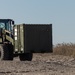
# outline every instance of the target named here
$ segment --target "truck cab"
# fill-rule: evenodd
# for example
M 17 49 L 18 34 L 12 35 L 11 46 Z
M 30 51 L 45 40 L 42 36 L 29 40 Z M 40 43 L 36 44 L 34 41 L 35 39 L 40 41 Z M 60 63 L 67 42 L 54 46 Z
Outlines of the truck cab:
M 13 31 L 14 21 L 11 19 L 0 19 L 0 43 L 4 43 L 2 42 L 7 40 L 7 38 L 3 37 L 5 33 L 6 33 L 10 35 L 9 36 L 12 36 L 13 35 Z M 10 34 L 9 34 L 9 33 L 12 33 Z

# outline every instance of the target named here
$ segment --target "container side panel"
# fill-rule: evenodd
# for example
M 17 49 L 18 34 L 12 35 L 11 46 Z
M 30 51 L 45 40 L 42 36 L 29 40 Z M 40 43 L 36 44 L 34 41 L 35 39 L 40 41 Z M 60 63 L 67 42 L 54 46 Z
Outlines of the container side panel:
M 20 25 L 18 25 L 17 28 L 18 32 L 17 30 L 18 34 L 18 42 L 17 40 L 18 46 L 18 52 L 20 52 L 21 41 L 20 38 Z
M 39 53 L 44 52 L 42 53 L 47 52 L 52 52 L 52 25 L 39 25 L 35 24 L 37 25 L 25 25 L 25 37 L 24 35 L 25 39 L 25 52 L 30 52 Z
M 24 26 L 22 25 L 20 25 L 20 51 L 24 53 Z

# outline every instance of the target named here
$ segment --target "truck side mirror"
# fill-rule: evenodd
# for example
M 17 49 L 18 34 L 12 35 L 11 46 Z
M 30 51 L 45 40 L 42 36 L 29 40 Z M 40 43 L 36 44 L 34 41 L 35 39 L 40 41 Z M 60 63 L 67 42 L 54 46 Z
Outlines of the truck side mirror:
M 2 32 L 2 30 L 4 29 L 0 28 L 0 43 L 1 45 L 3 41 Z
M 14 21 L 12 21 L 13 26 L 14 25 Z

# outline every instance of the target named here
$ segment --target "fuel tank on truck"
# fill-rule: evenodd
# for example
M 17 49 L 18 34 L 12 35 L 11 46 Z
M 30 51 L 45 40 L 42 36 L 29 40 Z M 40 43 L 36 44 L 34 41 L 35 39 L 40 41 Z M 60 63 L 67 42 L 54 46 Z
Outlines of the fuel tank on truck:
M 52 48 L 52 24 L 21 24 L 19 25 L 15 25 L 14 30 L 14 34 L 15 38 L 14 36 L 15 44 L 14 42 L 15 46 L 14 48 L 16 48 L 14 50 L 16 51 L 14 52 L 23 53 L 31 53 L 29 52 L 34 53 L 49 53 L 53 51 Z

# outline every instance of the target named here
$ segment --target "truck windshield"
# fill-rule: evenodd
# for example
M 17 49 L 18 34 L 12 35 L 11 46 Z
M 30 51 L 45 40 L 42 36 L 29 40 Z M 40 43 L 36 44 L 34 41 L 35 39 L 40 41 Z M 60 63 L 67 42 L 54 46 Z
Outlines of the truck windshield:
M 0 23 L 0 28 L 6 29 L 5 28 L 5 23 Z

